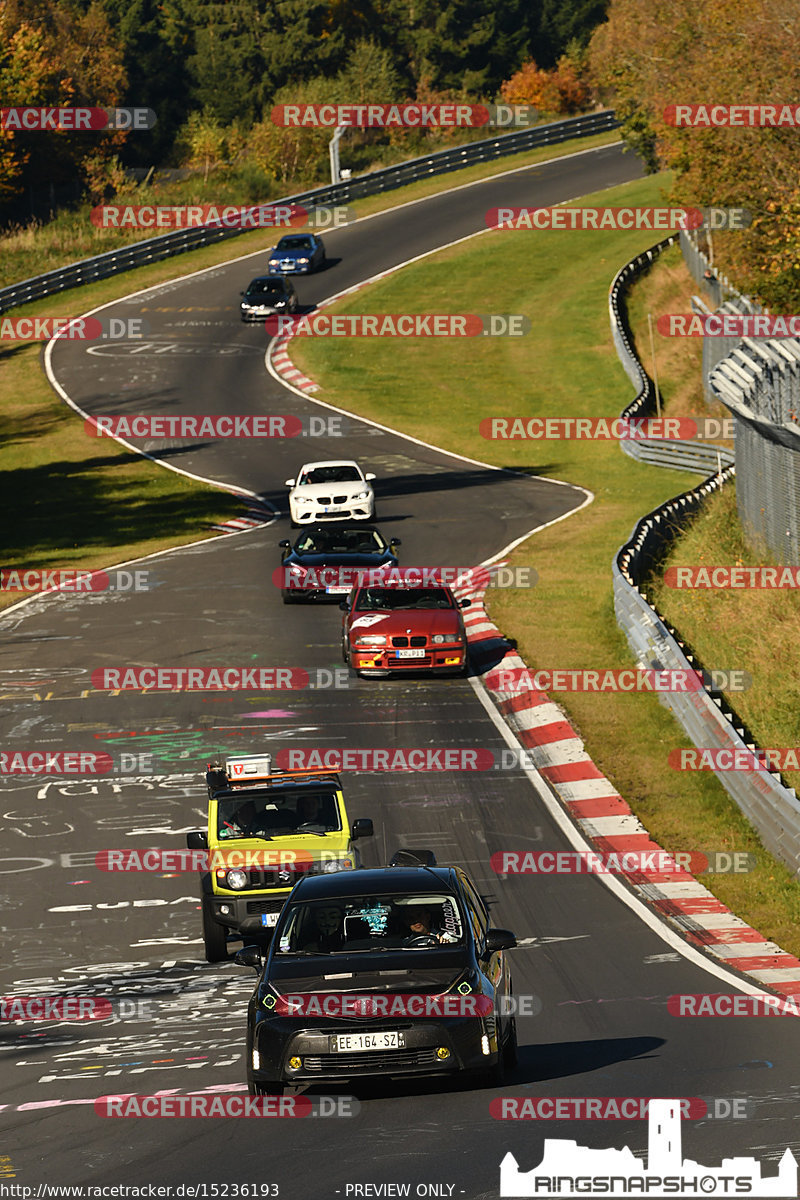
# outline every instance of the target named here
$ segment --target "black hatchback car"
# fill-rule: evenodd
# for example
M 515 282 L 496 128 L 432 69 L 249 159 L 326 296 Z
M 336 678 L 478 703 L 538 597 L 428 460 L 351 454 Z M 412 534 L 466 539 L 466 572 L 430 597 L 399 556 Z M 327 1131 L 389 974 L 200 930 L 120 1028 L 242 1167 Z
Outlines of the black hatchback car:
M 504 951 L 517 944 L 511 931 L 491 928 L 485 904 L 464 872 L 456 867 L 392 866 L 304 878 L 294 886 L 282 910 L 265 963 L 257 947 L 248 947 L 236 954 L 236 962 L 255 967 L 261 974 L 248 1008 L 247 1078 L 250 1094 L 280 1094 L 284 1087 L 378 1076 L 434 1076 L 473 1072 L 486 1084 L 500 1085 L 505 1067 L 516 1062 L 516 1032 L 510 971 Z
M 374 570 L 397 565 L 396 549 L 401 543 L 400 538 L 392 538 L 388 543 L 376 527 L 353 522 L 349 524 L 305 527 L 293 544 L 287 538 L 278 543 L 283 553 L 281 565 L 274 574 L 274 582 L 280 588 L 284 604 L 333 596 L 339 600 L 350 592 L 357 570 Z

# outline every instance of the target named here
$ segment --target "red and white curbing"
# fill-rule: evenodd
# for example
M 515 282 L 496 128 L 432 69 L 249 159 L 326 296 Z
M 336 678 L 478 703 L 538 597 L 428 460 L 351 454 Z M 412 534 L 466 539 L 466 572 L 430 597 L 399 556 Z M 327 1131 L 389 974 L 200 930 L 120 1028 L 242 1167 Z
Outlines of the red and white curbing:
M 288 342 L 293 335 L 289 332 L 276 337 L 271 352 L 271 361 L 277 373 L 285 380 L 300 390 L 311 393 L 318 390 L 319 385 L 296 368 L 293 363 L 287 351 Z
M 250 515 L 232 519 L 211 526 L 212 529 L 227 533 L 237 533 L 252 529 L 267 523 L 273 519 L 276 514 L 266 506 L 251 500 L 247 506 L 247 510 Z
M 561 708 L 542 692 L 525 686 L 511 692 L 501 690 L 499 671 L 527 672 L 527 666 L 516 652 L 508 649 L 500 662 L 489 669 L 481 678 L 507 724 L 512 728 L 542 777 L 546 779 L 593 848 L 600 853 L 663 853 L 611 783 L 594 764 Z M 668 872 L 640 872 L 624 876 L 640 898 L 681 933 L 689 943 L 766 988 L 786 996 L 800 996 L 800 960 L 787 953 L 736 916 L 691 874 L 678 869 Z M 463 613 L 468 639 L 474 652 L 489 643 L 502 646 L 504 640 L 486 612 L 483 601 L 484 591 L 474 595 L 460 588 L 460 595 L 469 595 L 473 604 Z

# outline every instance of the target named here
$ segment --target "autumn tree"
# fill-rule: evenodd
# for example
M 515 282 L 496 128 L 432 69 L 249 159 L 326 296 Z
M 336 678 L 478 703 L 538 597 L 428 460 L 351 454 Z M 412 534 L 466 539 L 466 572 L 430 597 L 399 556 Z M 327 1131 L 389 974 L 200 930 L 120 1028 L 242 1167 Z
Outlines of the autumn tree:
M 677 128 L 666 120 L 669 105 L 793 104 L 800 93 L 800 59 L 797 34 L 800 0 L 709 0 L 701 7 L 684 0 L 673 0 L 668 8 L 646 5 L 640 0 L 611 0 L 608 23 L 595 32 L 590 50 L 593 69 L 622 117 L 624 139 L 643 155 L 651 168 L 668 167 L 675 171 L 670 200 L 683 205 L 744 207 L 753 215 L 749 229 L 719 235 L 713 241 L 718 263 L 743 291 L 755 293 L 773 307 L 795 312 L 800 299 L 800 183 L 797 172 L 797 129 L 736 126 L 725 128 Z

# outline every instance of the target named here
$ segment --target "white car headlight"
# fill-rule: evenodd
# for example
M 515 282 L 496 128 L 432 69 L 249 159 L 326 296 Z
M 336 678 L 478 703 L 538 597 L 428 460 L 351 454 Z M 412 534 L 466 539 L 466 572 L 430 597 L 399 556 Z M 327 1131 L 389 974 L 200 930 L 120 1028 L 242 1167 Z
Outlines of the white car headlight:
M 385 635 L 364 635 L 356 638 L 355 645 L 358 646 L 383 646 L 387 644 L 387 639 Z
M 299 264 L 304 265 L 308 264 L 310 258 L 306 257 L 302 257 L 304 258 L 299 258 L 296 260 Z
M 434 635 L 431 639 L 432 644 L 454 643 L 462 644 L 462 638 L 460 634 L 456 632 L 449 634 L 444 634 Z
M 225 878 L 226 886 L 234 890 L 241 890 L 246 886 L 248 879 L 246 872 L 240 869 L 234 869 L 227 871 Z
M 313 501 L 313 497 L 307 494 L 300 492 L 295 492 L 293 497 L 296 501 L 300 501 L 305 503 Z
M 359 501 L 368 499 L 372 493 L 368 490 L 364 490 L 354 494 L 351 499 Z

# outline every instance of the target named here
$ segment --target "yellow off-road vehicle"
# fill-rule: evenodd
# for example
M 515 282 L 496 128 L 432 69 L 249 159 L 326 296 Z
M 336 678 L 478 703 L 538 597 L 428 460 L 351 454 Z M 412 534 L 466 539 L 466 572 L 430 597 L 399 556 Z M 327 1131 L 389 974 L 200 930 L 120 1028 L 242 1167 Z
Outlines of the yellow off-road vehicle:
M 365 817 L 349 822 L 339 774 L 330 770 L 280 771 L 272 767 L 272 755 L 242 756 L 208 764 L 206 775 L 209 799 L 207 831 L 196 830 L 187 834 L 188 848 L 209 850 L 208 872 L 201 877 L 203 937 L 207 962 L 226 960 L 228 938 L 268 942 L 286 898 L 301 875 L 355 869 L 362 865 L 355 841 L 373 834 L 373 822 Z

